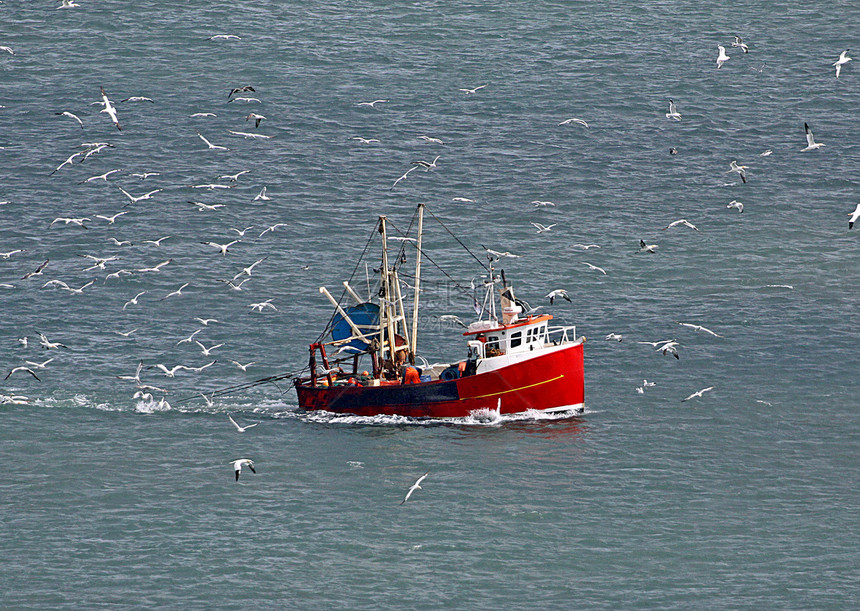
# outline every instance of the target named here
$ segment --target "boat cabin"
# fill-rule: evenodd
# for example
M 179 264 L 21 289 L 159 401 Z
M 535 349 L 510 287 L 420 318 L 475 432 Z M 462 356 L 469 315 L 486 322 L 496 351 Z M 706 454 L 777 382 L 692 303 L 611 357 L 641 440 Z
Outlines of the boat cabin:
M 471 351 L 479 359 L 531 351 L 542 348 L 548 343 L 548 322 L 552 319 L 552 315 L 545 314 L 537 317 L 528 316 L 524 319 L 501 325 L 494 321 L 484 320 L 473 323 L 463 335 L 467 337 L 475 336 L 467 342 Z

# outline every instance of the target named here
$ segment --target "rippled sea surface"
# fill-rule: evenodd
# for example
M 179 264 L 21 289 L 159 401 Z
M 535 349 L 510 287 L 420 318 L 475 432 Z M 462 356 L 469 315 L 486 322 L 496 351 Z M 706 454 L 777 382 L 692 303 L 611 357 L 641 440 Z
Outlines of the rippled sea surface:
M 0 405 L 3 472 L 0 481 L 0 603 L 5 608 L 531 609 L 536 608 L 853 608 L 858 604 L 858 335 L 860 230 L 848 230 L 848 216 L 858 203 L 860 64 L 848 63 L 837 81 L 832 64 L 844 49 L 858 47 L 856 5 L 748 2 L 706 8 L 699 3 L 471 2 L 93 2 L 58 11 L 52 1 L 0 3 L 0 68 L 0 256 L 0 283 L 0 374 L 31 361 L 46 367 L 9 375 L 0 393 L 28 400 Z M 404 232 L 421 202 L 480 258 L 482 246 L 521 255 L 500 262 L 520 296 L 586 336 L 586 415 L 476 418 L 453 422 L 341 418 L 300 412 L 287 381 L 205 401 L 199 394 L 299 369 L 331 312 L 318 287 L 340 294 L 345 278 L 365 293 L 365 266 L 354 269 L 380 213 Z M 469 318 L 472 305 L 457 290 L 481 273 L 476 261 L 429 214 L 420 349 L 431 362 L 463 358 L 458 328 L 438 323 L 444 313 Z M 230 460 L 252 457 L 257 470 L 234 483 Z M 679 340 L 678 361 L 637 341 Z M 122 132 L 99 109 L 101 86 L 116 106 Z M 112 145 L 53 171 L 87 142 Z M 224 283 L 261 258 L 240 291 Z M 153 399 L 133 397 L 137 363 Z M 804 122 L 826 147 L 805 153 Z M 416 169 L 392 187 L 414 162 L 439 157 L 435 170 Z M 566 288 L 573 300 L 549 305 L 544 294 Z M 203 367 L 168 377 L 153 365 Z M 732 159 L 748 167 L 746 185 L 728 168 Z M 399 505 L 411 483 L 430 472 L 406 505 Z M 226 417 L 260 425 L 238 434 Z M 45 350 L 37 333 L 69 347 Z M 730 45 L 736 33 L 750 46 L 748 55 Z M 226 256 L 202 242 L 232 242 Z M 638 253 L 640 239 L 658 246 L 656 254 Z M 716 70 L 717 44 L 732 58 Z M 673 98 L 682 121 L 664 117 Z M 683 217 L 696 227 L 662 228 Z M 701 324 L 718 337 L 677 323 Z M 531 222 L 556 226 L 539 235 Z M 169 260 L 158 272 L 136 272 Z M 248 84 L 256 91 L 227 95 Z

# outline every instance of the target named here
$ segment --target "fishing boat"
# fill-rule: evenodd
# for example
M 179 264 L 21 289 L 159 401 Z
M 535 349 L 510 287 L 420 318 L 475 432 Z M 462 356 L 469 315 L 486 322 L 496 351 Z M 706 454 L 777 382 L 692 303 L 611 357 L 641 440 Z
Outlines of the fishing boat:
M 336 310 L 323 333 L 309 347 L 308 374 L 294 379 L 300 409 L 366 416 L 396 415 L 414 418 L 461 418 L 485 413 L 512 414 L 534 410 L 542 412 L 582 412 L 584 404 L 584 337 L 577 336 L 575 326 L 552 326 L 553 315 L 533 313 L 526 302 L 516 298 L 503 270 L 496 271 L 493 256 L 485 267 L 487 274 L 471 295 L 476 317 L 462 332 L 462 360 L 432 363 L 417 351 L 422 258 L 432 259 L 423 250 L 424 205 L 417 206 L 417 236 L 390 234 L 388 218 L 380 215 L 375 231 L 381 239 L 378 290 L 371 291 L 368 280 L 368 298 L 362 297 L 349 281 L 345 281 L 342 300 L 335 299 L 325 286 L 319 289 Z M 400 275 L 406 275 L 407 249 L 413 251 L 415 263 L 412 285 L 405 284 Z M 388 252 L 391 244 L 397 244 L 397 254 Z

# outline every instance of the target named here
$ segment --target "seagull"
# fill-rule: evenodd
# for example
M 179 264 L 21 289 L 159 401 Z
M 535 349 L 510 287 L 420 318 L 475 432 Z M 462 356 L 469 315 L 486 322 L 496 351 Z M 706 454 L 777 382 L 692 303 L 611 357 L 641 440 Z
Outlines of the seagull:
M 206 319 L 198 317 L 193 318 L 204 326 L 208 326 L 211 323 L 216 323 L 220 322 L 216 319 L 212 318 L 206 318 Z
M 650 245 L 645 243 L 645 241 L 640 239 L 640 244 L 639 253 L 643 252 L 654 253 L 659 246 L 655 244 Z
M 639 394 L 644 394 L 644 388 L 642 387 L 636 387 L 636 392 Z
M 25 337 L 19 338 L 16 340 L 25 348 L 29 347 L 28 346 L 29 340 L 27 336 L 23 336 Z
M 476 201 L 475 200 L 463 197 L 454 197 L 453 196 L 452 201 L 463 203 L 473 203 Z
M 218 360 L 213 360 L 205 365 L 198 367 L 185 367 L 186 370 L 196 373 L 200 373 L 205 369 L 214 365 L 217 361 Z
M 239 136 L 242 136 L 246 138 L 259 139 L 272 139 L 274 136 L 252 133 L 235 131 L 231 130 L 226 130 L 231 134 Z
M 245 121 L 251 120 L 255 120 L 255 128 L 258 128 L 262 120 L 264 120 L 267 118 L 265 116 L 255 113 L 251 112 L 245 117 Z
M 233 424 L 236 428 L 238 432 L 243 433 L 248 429 L 258 425 L 260 423 L 256 423 L 248 425 L 243 427 L 236 423 L 234 419 L 228 414 L 228 418 Z
M 662 229 L 665 230 L 680 225 L 686 226 L 697 231 L 700 231 L 697 227 L 685 219 L 681 219 L 674 221 L 669 224 Z
M 240 369 L 244 372 L 247 372 L 247 368 L 251 366 L 252 365 L 257 364 L 254 362 L 250 362 L 244 365 L 239 362 L 234 360 L 230 360 L 230 362 L 237 366 Z
M 208 348 L 205 347 L 202 343 L 195 339 L 195 342 L 201 349 L 202 354 L 208 357 L 212 351 L 224 345 L 223 343 L 214 345 Z
M 381 141 L 380 140 L 373 138 L 366 138 L 358 136 L 356 136 L 351 138 L 352 140 L 356 140 L 363 144 L 379 143 Z
M 725 49 L 722 45 L 718 45 L 719 55 L 716 61 L 717 69 L 720 69 L 725 61 L 729 61 L 730 57 L 726 55 Z
M 105 278 L 105 282 L 109 279 L 118 279 L 124 275 L 134 275 L 130 270 L 121 269 L 109 274 Z M 129 246 L 132 243 L 128 242 Z
M 166 377 L 174 378 L 177 371 L 186 368 L 182 365 L 177 365 L 170 369 L 169 369 L 163 364 L 159 363 L 151 367 L 156 368 L 162 371 Z
M 842 52 L 836 62 L 832 64 L 836 70 L 836 78 L 839 78 L 842 66 L 852 60 L 852 58 L 848 57 L 847 54 L 850 49 L 846 49 L 846 50 Z
M 854 224 L 860 216 L 860 203 L 858 203 L 854 211 L 850 214 L 849 225 L 849 229 L 853 228 Z
M 657 347 L 656 351 L 661 352 L 664 356 L 670 353 L 677 359 L 679 360 L 680 358 L 677 351 L 678 342 L 672 341 L 664 343 L 662 346 Z
M 551 306 L 554 302 L 555 298 L 561 297 L 567 301 L 573 303 L 565 289 L 557 289 L 552 291 L 544 297 L 549 299 Z
M 245 174 L 250 173 L 250 170 L 242 170 L 235 174 L 229 175 L 222 175 L 217 178 L 222 179 L 228 179 L 232 182 L 236 182 L 240 176 Z
M 588 266 L 591 270 L 600 272 L 604 275 L 606 275 L 606 271 L 605 270 L 590 263 L 586 262 L 581 262 L 585 265 Z
M 64 112 L 59 112 L 55 113 L 56 115 L 65 116 L 70 118 L 78 122 L 79 123 L 82 130 L 84 126 L 82 120 L 76 115 L 68 111 L 62 111 Z
M 140 201 L 151 199 L 153 195 L 159 192 L 163 191 L 163 189 L 156 189 L 149 192 L 141 196 L 134 196 L 127 192 L 121 187 L 117 188 L 126 195 L 130 200 L 130 204 L 134 204 Z
M 68 349 L 67 345 L 57 342 L 50 342 L 46 336 L 42 333 L 39 333 L 40 339 L 40 343 L 44 348 L 49 350 L 51 349 L 64 348 Z
M 243 467 L 248 467 L 252 472 L 256 474 L 253 461 L 249 459 L 238 459 L 230 463 L 235 471 L 235 480 L 238 481 L 241 472 Z
M 488 248 L 482 245 L 486 252 L 487 250 L 488 255 L 492 255 L 496 261 L 500 260 L 502 257 L 509 258 L 521 258 L 521 255 L 516 255 L 511 253 L 507 251 L 503 252 L 496 251 Z
M 256 93 L 255 87 L 248 85 L 240 87 L 231 89 L 228 95 L 228 99 L 232 97 L 234 94 L 252 92 Z
M 157 272 L 161 271 L 161 268 L 174 261 L 173 259 L 169 259 L 162 262 L 153 267 L 137 269 L 136 271 L 142 273 L 153 272 Z
M 541 200 L 534 200 L 530 202 L 530 203 L 536 207 L 555 207 L 556 205 L 555 203 L 551 201 Z
M 681 114 L 677 112 L 676 106 L 673 100 L 671 98 L 669 101 L 669 112 L 665 116 L 670 119 L 677 121 L 681 121 Z
M 385 103 L 389 101 L 390 100 L 382 99 L 378 99 L 370 102 L 361 102 L 356 105 L 359 106 L 366 106 L 374 108 L 377 103 Z
M 250 103 L 262 103 L 261 99 L 254 97 L 237 97 L 229 100 L 228 103 L 237 101 L 241 102 Z
M 235 187 L 237 185 L 226 185 L 214 183 L 208 183 L 210 184 L 189 185 L 190 188 L 195 189 L 206 189 L 210 190 L 221 189 L 230 189 Z
M 197 210 L 202 212 L 209 211 L 214 211 L 218 209 L 222 208 L 226 206 L 225 204 L 206 204 L 201 202 L 188 200 L 188 203 L 195 205 L 199 209 Z
M 652 387 L 656 386 L 656 383 L 652 382 L 650 382 L 646 379 L 643 379 L 643 385 L 642 383 L 643 388 Z
M 93 284 L 96 280 L 91 280 L 79 288 L 75 289 L 67 286 L 62 288 L 74 294 L 83 294 L 83 290 Z
M 418 167 L 417 165 L 412 167 L 408 170 L 401 176 L 397 179 L 395 181 L 390 188 L 393 189 L 396 185 L 407 177 L 409 173 Z
M 606 335 L 605 338 L 606 341 L 616 341 L 621 342 L 623 339 L 623 335 L 612 332 Z
M 265 233 L 269 232 L 273 232 L 280 227 L 285 227 L 289 226 L 285 223 L 277 223 L 273 225 L 268 227 L 261 232 L 258 237 L 262 237 Z
M 557 225 L 557 222 L 556 224 L 552 224 L 548 226 L 545 226 L 539 223 L 533 222 L 529 223 L 534 226 L 537 230 L 537 234 L 550 231 L 553 227 Z
M 418 137 L 418 138 L 423 140 L 428 143 L 440 144 L 444 144 L 444 142 L 440 139 L 423 135 L 419 136 Z
M 141 291 L 130 300 L 124 304 L 123 308 L 123 312 L 127 307 L 129 305 L 138 305 L 138 299 L 147 292 L 145 291 Z
M 214 406 L 214 402 L 211 399 L 201 392 L 202 393 L 199 393 L 206 403 L 207 407 L 210 407 Z
M 116 334 L 126 338 L 130 337 L 130 336 L 139 329 L 135 328 L 131 330 L 126 332 L 118 331 L 114 331 Z
M 572 244 L 572 248 L 575 248 L 583 250 L 588 250 L 594 248 L 600 248 L 600 246 L 596 244 L 584 244 L 578 243 L 573 245 Z
M 170 238 L 172 236 L 165 236 L 156 240 L 145 240 L 141 243 L 148 244 L 152 244 L 157 247 L 160 247 L 162 241 L 163 241 Z
M 271 303 L 272 299 L 267 300 L 262 302 L 254 303 L 248 305 L 254 310 L 261 312 L 267 307 L 269 307 L 274 310 L 278 311 L 276 307 Z
M 57 217 L 50 223 L 49 227 L 54 225 L 55 223 L 62 222 L 66 225 L 72 224 L 77 225 L 83 228 L 88 229 L 83 223 L 89 221 L 89 218 L 77 218 Z
M 43 271 L 49 263 L 50 259 L 48 259 L 38 267 L 35 271 L 26 273 L 21 279 L 27 279 L 33 276 L 42 275 Z
M 209 141 L 198 131 L 197 134 L 200 139 L 207 145 L 209 150 L 225 150 L 223 151 L 230 150 L 225 147 L 218 145 L 213 144 Z
M 730 169 L 726 171 L 726 173 L 735 172 L 739 174 L 742 179 L 743 183 L 746 183 L 746 175 L 745 170 L 748 169 L 748 166 L 738 165 L 735 159 L 730 164 Z M 809 140 L 810 135 L 806 136 Z
M 813 134 L 809 127 L 807 123 L 804 123 L 805 132 L 806 132 L 807 147 L 801 149 L 801 153 L 802 152 L 818 149 L 826 145 L 822 143 L 816 143 L 814 139 Z
M 62 0 L 62 2 L 61 6 L 57 7 L 57 9 L 62 9 L 78 7 L 81 6 L 75 2 L 73 1 L 75 0 Z
M 114 123 L 118 130 L 123 130 L 118 120 L 115 108 L 107 96 L 102 86 L 101 88 L 102 103 L 104 107 L 100 112 L 104 112 L 108 114 L 112 121 Z
M 118 379 L 132 381 L 136 382 L 137 386 L 141 384 L 140 378 L 140 374 L 143 367 L 142 362 L 139 362 L 134 376 L 126 375 L 120 375 L 116 376 Z
M 7 259 L 8 259 L 13 255 L 19 253 L 25 252 L 25 250 L 23 249 L 18 249 L 10 251 L 9 251 L 5 253 L 0 253 L 0 258 Z
M 748 45 L 745 44 L 740 36 L 736 35 L 734 37 L 735 39 L 730 46 L 742 49 L 744 53 L 748 53 L 749 51 Z
M 744 204 L 743 203 L 736 200 L 731 201 L 726 207 L 730 209 L 732 208 L 736 208 L 738 209 L 740 213 L 742 213 L 744 208 Z
M 41 363 L 30 361 L 25 361 L 25 363 L 29 365 L 35 369 L 45 369 L 47 365 L 54 360 L 54 358 L 50 358 L 45 361 Z
M 71 165 L 74 161 L 75 158 L 86 154 L 83 152 L 77 152 L 68 157 L 67 159 L 51 172 L 51 176 L 58 171 L 66 165 Z
M 185 283 L 178 289 L 177 290 L 170 293 L 161 299 L 161 301 L 165 300 L 173 296 L 180 296 L 182 295 L 181 291 L 188 286 L 189 286 L 190 283 Z
M 94 181 L 100 179 L 106 182 L 108 176 L 114 173 L 120 172 L 120 169 L 114 169 L 99 175 L 90 177 L 78 183 L 79 184 L 83 184 Z
M 458 316 L 454 315 L 441 315 L 438 320 L 441 322 L 452 322 L 464 328 L 469 328 Z
M 189 116 L 193 118 L 200 117 L 214 117 L 218 116 L 214 113 L 208 112 L 199 112 L 191 115 Z
M 3 379 L 5 380 L 9 379 L 10 376 L 17 372 L 21 371 L 26 372 L 33 376 L 37 381 L 41 381 L 39 377 L 33 371 L 33 370 L 28 367 L 24 366 L 19 366 L 10 370 L 6 377 Z
M 253 226 L 250 226 L 240 230 L 240 229 L 235 228 L 230 228 L 228 229 L 237 233 L 239 237 L 244 237 L 246 232 L 253 228 Z
M 256 261 L 248 267 L 243 268 L 241 272 L 237 276 L 233 278 L 234 280 L 243 273 L 250 276 L 254 268 L 268 258 L 268 255 Z
M 437 167 L 436 163 L 441 156 L 436 156 L 432 162 L 428 162 L 420 160 L 411 162 L 412 165 L 424 167 L 426 172 L 431 169 L 435 169 Z
M 120 102 L 147 102 L 154 103 L 154 100 L 148 97 L 142 96 L 130 96 L 130 97 L 120 100 Z
M 691 328 L 697 331 L 701 331 L 707 333 L 716 337 L 723 337 L 715 332 L 700 325 L 693 324 L 689 323 L 680 322 L 676 321 L 679 325 Z
M 769 149 L 768 149 L 759 154 L 760 157 L 766 157 L 772 155 L 773 151 Z
M 564 125 L 570 124 L 572 123 L 580 125 L 587 128 L 589 127 L 587 122 L 579 118 L 571 118 L 564 120 L 558 124 L 559 126 Z
M 272 198 L 266 195 L 267 188 L 265 185 L 261 190 L 259 194 L 255 196 L 254 201 L 260 200 L 267 201 L 271 199 Z
M 220 244 L 212 242 L 206 241 L 208 242 L 201 242 L 202 244 L 210 246 L 220 250 L 222 255 L 226 255 L 228 250 L 230 246 L 239 242 L 239 240 L 234 240 L 226 244 Z
M 217 34 L 207 38 L 206 40 L 241 40 L 240 36 L 229 34 Z
M 0 46 L 0 51 L 4 51 L 9 53 L 9 54 L 13 55 L 15 54 L 13 49 L 11 47 L 7 46 Z
M 246 279 L 239 283 L 240 284 L 235 284 L 233 280 L 217 280 L 226 284 L 233 290 L 236 291 L 242 291 L 242 285 L 246 282 L 250 280 L 250 278 L 246 278 Z
M 113 256 L 105 258 L 102 258 L 91 255 L 82 254 L 78 256 L 80 256 L 94 261 L 94 264 L 90 267 L 85 269 L 84 271 L 88 271 L 95 268 L 104 269 L 107 262 L 115 261 L 119 259 L 119 257 Z
M 471 89 L 465 88 L 460 88 L 459 90 L 467 95 L 474 94 L 479 90 L 484 88 L 488 86 L 488 83 Z
M 158 176 L 161 174 L 157 172 L 144 172 L 142 173 L 132 173 L 131 176 L 136 177 L 142 180 L 154 176 Z
M 693 393 L 687 397 L 681 400 L 681 403 L 697 397 L 702 397 L 704 393 L 713 389 L 715 387 L 711 386 L 711 387 L 704 388 L 700 390 Z
M 117 213 L 112 216 L 99 215 L 95 215 L 95 218 L 99 218 L 107 221 L 110 225 L 114 224 L 118 217 L 123 215 L 128 214 L 128 211 L 124 211 Z
M 188 337 L 180 340 L 176 342 L 176 346 L 184 343 L 190 343 L 194 341 L 194 337 L 201 332 L 202 332 L 203 329 L 199 329 L 194 332 Z
M 414 491 L 418 489 L 422 489 L 420 483 L 430 474 L 427 472 L 418 479 L 409 489 L 403 501 L 401 501 L 400 506 L 406 503 Z

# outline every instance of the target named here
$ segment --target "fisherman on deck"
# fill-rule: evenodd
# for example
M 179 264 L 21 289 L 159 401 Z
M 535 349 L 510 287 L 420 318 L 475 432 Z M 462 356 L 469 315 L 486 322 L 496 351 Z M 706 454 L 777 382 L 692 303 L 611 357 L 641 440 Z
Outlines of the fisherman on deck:
M 408 366 L 404 368 L 403 380 L 402 384 L 418 384 L 421 382 L 420 378 L 420 374 L 417 368 L 413 366 Z

